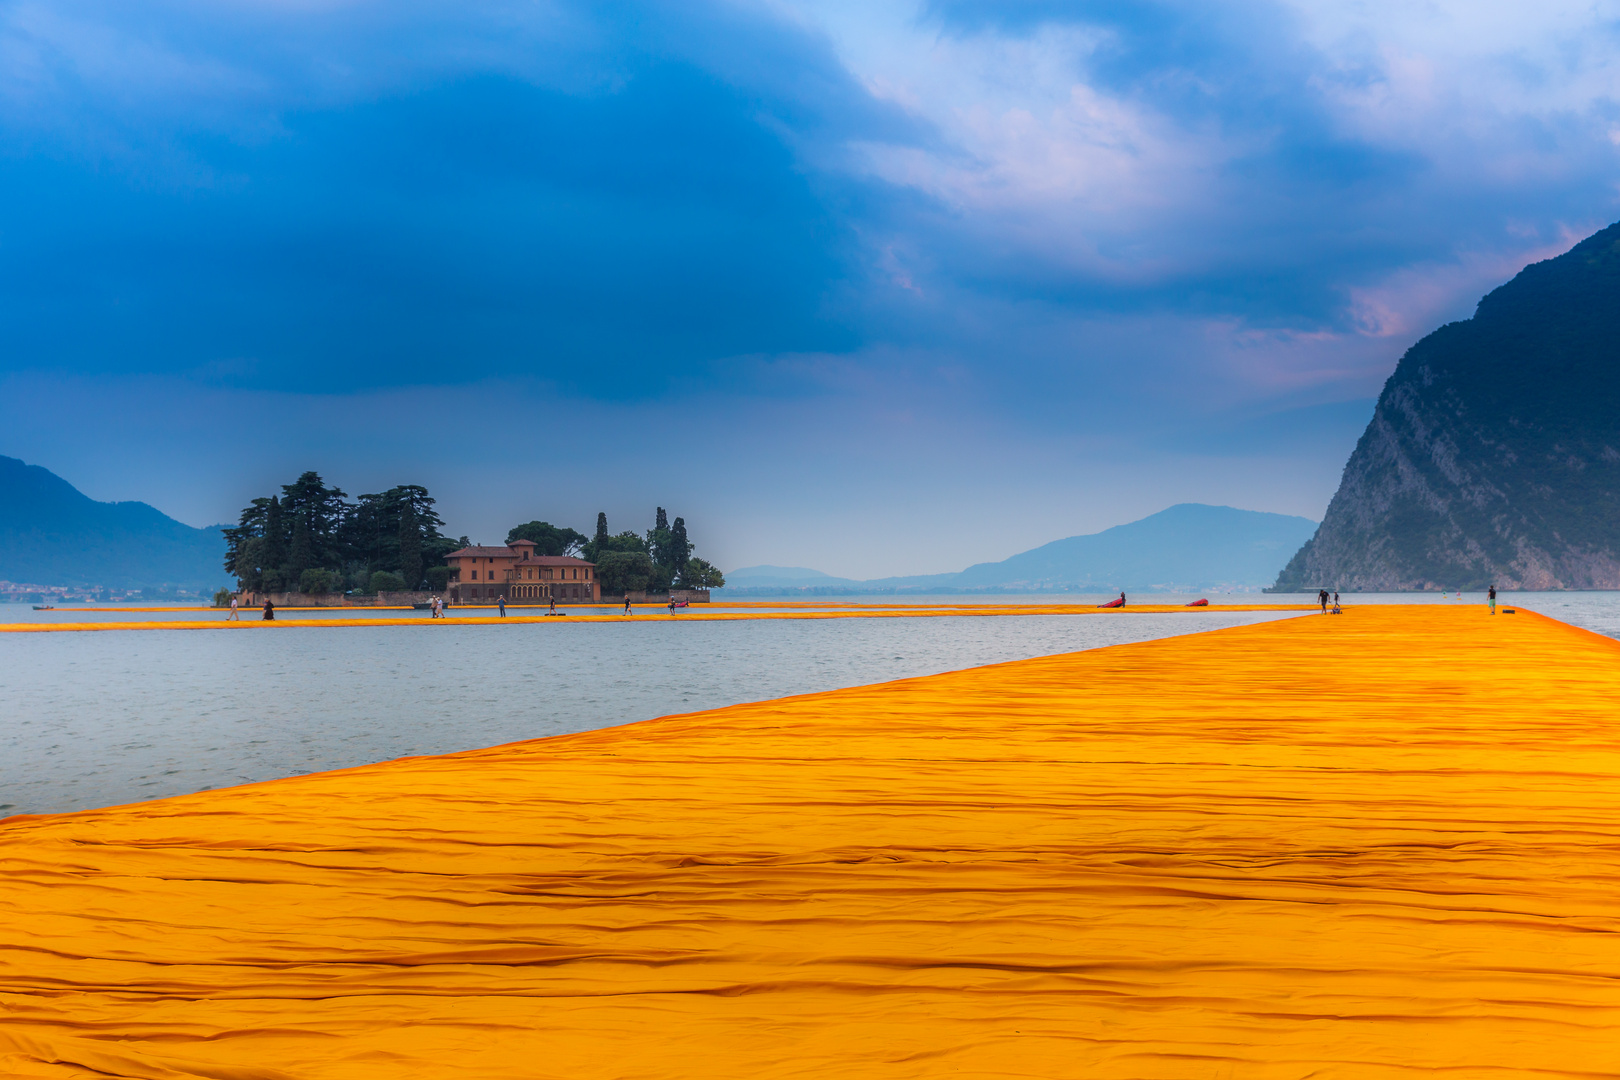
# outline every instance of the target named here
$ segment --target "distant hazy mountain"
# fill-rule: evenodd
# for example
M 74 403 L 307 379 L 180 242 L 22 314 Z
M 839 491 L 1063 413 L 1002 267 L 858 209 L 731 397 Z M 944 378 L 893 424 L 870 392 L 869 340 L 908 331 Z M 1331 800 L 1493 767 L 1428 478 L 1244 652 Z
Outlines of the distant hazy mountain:
M 225 544 L 219 528 L 198 529 L 185 525 L 140 502 L 105 503 L 94 501 L 48 470 L 0 455 L 0 580 L 51 586 L 103 585 L 114 588 L 180 587 L 200 590 L 218 587 L 229 579 L 222 567 Z
M 1473 317 L 1438 329 L 1411 347 L 1390 377 L 1315 537 L 1301 549 L 1278 578 L 1279 589 L 1397 590 L 1435 588 L 1620 589 L 1620 227 L 1613 224 L 1556 258 L 1532 265 L 1481 300 Z
M 788 588 L 825 587 L 845 585 L 861 585 L 858 581 L 834 577 L 817 570 L 799 567 L 783 567 L 771 565 L 759 565 L 725 572 L 727 587 L 768 588 L 784 587 Z
M 887 578 L 856 582 L 802 568 L 754 567 L 726 574 L 729 589 L 797 591 L 848 589 L 859 592 L 1064 592 L 1256 590 L 1270 584 L 1291 555 L 1315 530 L 1317 524 L 1305 518 L 1198 504 L 1179 504 L 1146 518 L 1097 533 L 1058 540 L 997 563 L 978 564 L 960 573 Z

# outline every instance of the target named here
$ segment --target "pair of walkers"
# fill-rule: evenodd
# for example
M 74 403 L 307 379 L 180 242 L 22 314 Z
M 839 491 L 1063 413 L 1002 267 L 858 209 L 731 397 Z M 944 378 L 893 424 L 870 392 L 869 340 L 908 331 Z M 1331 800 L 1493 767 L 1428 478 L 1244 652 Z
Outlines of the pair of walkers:
M 1330 601 L 1334 614 L 1341 611 L 1339 595 L 1335 589 L 1331 594 L 1324 588 L 1319 590 L 1318 596 L 1321 609 L 1324 614 L 1328 613 Z

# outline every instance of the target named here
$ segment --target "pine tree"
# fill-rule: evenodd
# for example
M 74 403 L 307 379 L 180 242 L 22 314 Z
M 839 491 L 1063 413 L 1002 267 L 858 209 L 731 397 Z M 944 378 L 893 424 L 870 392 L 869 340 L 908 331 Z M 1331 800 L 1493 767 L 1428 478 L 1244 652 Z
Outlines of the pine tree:
M 272 496 L 265 513 L 264 535 L 265 543 L 262 566 L 266 569 L 280 570 L 286 558 L 287 542 L 284 520 L 280 503 L 277 497 Z
M 288 558 L 288 569 L 286 580 L 290 582 L 300 579 L 303 571 L 312 568 L 314 562 L 313 545 L 311 531 L 307 517 L 300 512 L 296 518 L 293 528 Z
M 422 538 L 415 509 L 410 502 L 406 502 L 401 511 L 398 531 L 401 575 L 405 581 L 407 589 L 416 589 L 421 582 L 423 573 Z

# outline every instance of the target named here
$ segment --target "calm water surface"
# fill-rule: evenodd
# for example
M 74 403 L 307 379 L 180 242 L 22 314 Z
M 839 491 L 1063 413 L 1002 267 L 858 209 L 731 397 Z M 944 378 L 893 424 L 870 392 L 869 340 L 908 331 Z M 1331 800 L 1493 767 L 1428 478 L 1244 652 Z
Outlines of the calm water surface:
M 1213 629 L 1279 617 L 1217 610 L 1186 614 L 742 622 L 652 621 L 389 627 L 246 634 L 184 631 L 0 635 L 0 814 L 52 812 L 123 803 L 412 755 L 449 752 L 746 702 Z M 1504 594 L 1502 600 L 1620 638 L 1620 593 Z M 195 608 L 170 615 L 33 611 L 25 605 L 0 605 L 0 621 L 198 618 Z M 1345 603 L 1483 603 L 1478 595 L 1345 595 Z M 1210 596 L 1212 602 L 1308 603 L 1309 597 Z M 995 597 L 995 601 L 1075 603 L 1086 597 Z M 964 603 L 965 597 L 906 597 L 903 602 Z M 842 600 L 891 605 L 896 597 L 859 597 Z M 392 615 L 403 623 L 425 623 L 419 612 Z M 1143 603 L 1186 600 L 1141 594 Z
M 445 626 L 409 618 L 416 625 L 261 633 L 161 630 L 0 635 L 0 816 L 111 805 L 412 755 L 450 752 L 740 703 L 1236 625 L 1276 616 L 1210 611 L 1180 615 L 975 617 L 914 619 L 716 622 L 674 620 Z M 88 612 L 34 613 L 22 605 L 1 605 L 0 619 L 59 615 L 63 621 L 84 621 Z

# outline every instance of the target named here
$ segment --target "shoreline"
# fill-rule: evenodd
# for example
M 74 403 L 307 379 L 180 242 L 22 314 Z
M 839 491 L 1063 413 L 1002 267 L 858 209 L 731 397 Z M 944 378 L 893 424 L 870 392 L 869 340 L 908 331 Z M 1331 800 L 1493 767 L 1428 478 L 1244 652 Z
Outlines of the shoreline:
M 1229 605 L 1198 607 L 1140 604 L 1112 610 L 1096 606 L 1028 605 L 977 605 L 969 607 L 922 605 L 907 608 L 854 606 L 837 610 L 734 612 L 682 609 L 678 615 L 667 612 L 664 605 L 648 605 L 633 614 L 465 616 L 398 618 L 315 618 L 264 620 L 250 616 L 259 609 L 243 609 L 240 620 L 228 619 L 114 622 L 0 623 L 0 633 L 21 633 L 132 630 L 173 630 L 313 628 L 382 628 L 431 625 L 462 626 L 546 623 L 550 624 L 711 621 L 983 617 L 1012 617 L 1038 615 L 1091 615 L 1120 617 L 1135 614 L 1185 614 L 1267 612 L 1307 614 L 1319 608 L 1306 605 Z M 295 610 L 343 611 L 339 609 L 290 609 Z M 509 605 L 508 612 L 523 610 Z

